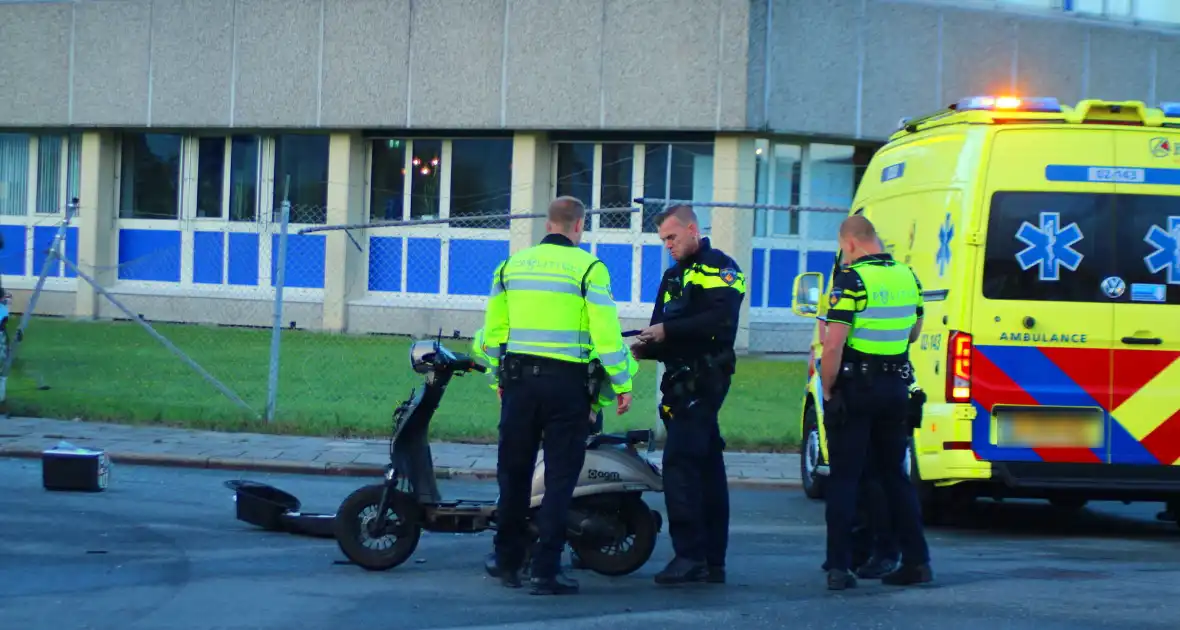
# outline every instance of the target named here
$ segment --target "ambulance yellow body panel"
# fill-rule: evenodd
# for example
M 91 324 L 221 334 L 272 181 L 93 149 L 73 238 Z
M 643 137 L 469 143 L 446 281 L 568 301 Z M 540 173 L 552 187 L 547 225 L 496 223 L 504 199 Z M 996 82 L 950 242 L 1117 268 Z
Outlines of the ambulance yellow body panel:
M 924 118 L 906 121 L 868 165 L 850 211 L 870 218 L 891 255 L 913 267 L 924 287 L 925 315 L 921 336 L 910 348 L 918 383 L 928 395 L 922 426 L 914 432 L 908 464 L 929 515 L 953 497 L 1033 497 L 1073 506 L 1100 499 L 1177 501 L 1180 490 L 1180 103 L 1151 108 L 1140 102 L 1083 101 L 1070 108 L 1051 98 L 972 97 Z M 817 322 L 802 421 L 804 486 L 809 496 L 821 497 L 827 458 L 818 373 L 823 322 Z M 794 311 L 799 315 L 821 316 L 831 275 L 811 273 L 796 278 Z

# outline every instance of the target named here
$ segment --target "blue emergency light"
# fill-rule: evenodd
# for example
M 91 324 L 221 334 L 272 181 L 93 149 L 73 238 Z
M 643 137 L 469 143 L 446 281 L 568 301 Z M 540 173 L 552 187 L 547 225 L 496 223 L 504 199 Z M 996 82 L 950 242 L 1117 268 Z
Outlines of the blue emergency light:
M 1160 105 L 1160 109 L 1162 110 L 1165 117 L 1173 118 L 1174 117 L 1180 117 L 1180 102 L 1162 102 Z
M 1058 98 L 1050 97 L 1012 97 L 975 96 L 961 99 L 954 108 L 959 111 L 979 110 L 994 111 L 1034 112 L 1047 113 L 1058 113 L 1062 111 Z

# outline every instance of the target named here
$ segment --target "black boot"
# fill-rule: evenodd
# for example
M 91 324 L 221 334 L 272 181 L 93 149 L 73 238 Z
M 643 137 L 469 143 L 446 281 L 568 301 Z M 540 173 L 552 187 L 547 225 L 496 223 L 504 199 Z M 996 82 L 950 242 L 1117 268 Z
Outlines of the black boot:
M 544 578 L 535 577 L 531 578 L 531 594 L 536 595 L 555 595 L 574 594 L 579 591 L 579 585 L 577 581 L 567 576 L 560 570 L 554 577 Z
M 895 586 L 904 586 L 931 582 L 933 579 L 932 569 L 928 563 L 912 565 L 902 564 L 898 569 L 883 576 L 881 580 L 883 584 Z
M 899 562 L 897 558 L 873 555 L 866 562 L 856 569 L 856 576 L 862 579 L 880 579 L 885 575 L 896 570 Z
M 678 556 L 673 559 L 666 567 L 655 576 L 655 583 L 663 585 L 697 582 L 705 581 L 709 573 L 708 568 L 705 562 L 686 559 Z
M 726 582 L 726 571 L 724 565 L 713 565 L 711 564 L 707 566 L 707 571 L 706 582 L 711 583 L 722 584 Z
M 850 572 L 846 570 L 829 569 L 827 573 L 827 588 L 830 590 L 843 590 L 847 588 L 855 588 L 857 585 L 856 577 Z
M 520 575 L 519 569 L 505 569 L 499 565 L 496 554 L 492 551 L 485 559 L 485 571 L 490 577 L 499 578 L 502 585 L 511 588 L 520 588 L 523 586 Z

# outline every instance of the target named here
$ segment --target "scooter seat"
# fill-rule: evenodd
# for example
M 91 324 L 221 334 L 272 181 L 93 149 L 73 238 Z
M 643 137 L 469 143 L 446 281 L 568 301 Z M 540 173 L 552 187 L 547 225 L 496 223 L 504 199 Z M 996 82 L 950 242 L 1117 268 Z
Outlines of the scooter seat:
M 632 430 L 625 433 L 610 433 L 598 434 L 591 437 L 588 443 L 587 448 L 591 450 L 603 445 L 627 445 L 629 446 L 650 441 L 652 432 L 649 430 Z

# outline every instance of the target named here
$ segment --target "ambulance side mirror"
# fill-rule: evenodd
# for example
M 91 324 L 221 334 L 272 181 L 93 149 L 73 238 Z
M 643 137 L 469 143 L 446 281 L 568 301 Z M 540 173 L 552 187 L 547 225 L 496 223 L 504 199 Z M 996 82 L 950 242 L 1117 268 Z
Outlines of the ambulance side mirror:
M 822 289 L 823 274 L 816 272 L 807 272 L 797 275 L 794 282 L 792 313 L 796 315 L 808 317 L 815 317 L 818 313 L 819 302 Z

